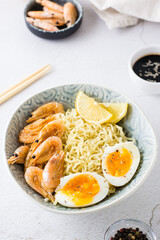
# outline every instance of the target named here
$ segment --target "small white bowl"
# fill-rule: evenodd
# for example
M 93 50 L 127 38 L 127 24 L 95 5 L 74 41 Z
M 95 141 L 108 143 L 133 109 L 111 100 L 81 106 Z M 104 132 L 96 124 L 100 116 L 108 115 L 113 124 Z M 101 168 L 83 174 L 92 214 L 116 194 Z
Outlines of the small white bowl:
M 146 80 L 145 80 L 137 75 L 133 70 L 133 66 L 137 60 L 144 56 L 151 54 L 160 54 L 160 46 L 150 46 L 148 47 L 142 48 L 138 50 L 135 51 L 132 55 L 129 60 L 128 69 L 129 67 L 129 74 L 132 81 L 134 83 L 141 89 L 146 92 L 150 94 L 160 94 L 160 82 L 150 82 Z

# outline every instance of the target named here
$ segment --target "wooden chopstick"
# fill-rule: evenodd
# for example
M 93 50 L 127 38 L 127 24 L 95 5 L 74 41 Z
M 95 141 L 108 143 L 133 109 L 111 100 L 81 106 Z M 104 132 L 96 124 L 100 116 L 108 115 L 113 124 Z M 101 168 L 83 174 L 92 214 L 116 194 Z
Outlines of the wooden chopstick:
M 26 82 L 33 77 L 44 70 L 45 69 L 51 65 L 49 64 L 47 65 L 36 72 L 23 80 L 20 82 L 11 87 L 0 94 L 0 97 L 4 96 L 4 95 L 12 90 L 25 82 Z
M 42 76 L 51 69 L 51 64 L 49 64 L 47 65 L 36 72 L 23 80 L 20 82 L 16 84 L 0 94 L 0 104 L 1 104 L 6 101 L 13 96 L 28 86 L 34 82 Z

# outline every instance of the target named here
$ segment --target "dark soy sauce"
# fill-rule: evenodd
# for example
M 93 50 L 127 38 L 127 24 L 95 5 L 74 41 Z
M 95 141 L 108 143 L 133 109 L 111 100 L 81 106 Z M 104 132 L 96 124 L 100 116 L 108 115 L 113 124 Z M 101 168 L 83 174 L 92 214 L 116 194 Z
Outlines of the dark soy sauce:
M 147 55 L 137 60 L 133 66 L 133 69 L 136 74 L 141 78 L 148 81 L 153 82 L 160 82 L 160 55 L 156 54 L 150 54 L 152 55 Z

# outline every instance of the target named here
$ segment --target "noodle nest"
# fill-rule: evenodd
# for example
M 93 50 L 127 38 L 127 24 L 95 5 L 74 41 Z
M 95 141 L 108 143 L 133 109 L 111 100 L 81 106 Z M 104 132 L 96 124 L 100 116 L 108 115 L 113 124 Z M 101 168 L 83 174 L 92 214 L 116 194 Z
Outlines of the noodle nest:
M 133 139 L 126 137 L 123 131 L 122 127 L 115 124 L 91 124 L 84 121 L 78 114 L 75 109 L 68 109 L 65 114 L 58 114 L 58 118 L 63 119 L 66 127 L 65 132 L 62 138 L 64 153 L 65 151 L 64 166 L 64 175 L 74 174 L 80 172 L 95 172 L 103 176 L 102 167 L 102 159 L 106 146 L 114 146 L 115 144 L 125 142 L 129 140 L 133 140 Z M 115 187 L 110 186 L 110 193 L 115 192 Z

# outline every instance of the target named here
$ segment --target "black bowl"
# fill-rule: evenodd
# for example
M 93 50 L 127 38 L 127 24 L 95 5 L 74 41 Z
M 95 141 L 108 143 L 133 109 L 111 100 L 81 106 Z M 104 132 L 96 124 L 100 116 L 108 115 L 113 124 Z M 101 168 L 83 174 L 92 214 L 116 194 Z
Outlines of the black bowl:
M 77 10 L 78 16 L 76 21 L 71 27 L 67 27 L 63 28 L 58 31 L 55 32 L 51 31 L 49 32 L 35 27 L 31 24 L 26 21 L 27 13 L 29 11 L 38 11 L 42 10 L 42 6 L 34 1 L 35 0 L 31 0 L 27 5 L 24 11 L 24 16 L 26 24 L 28 28 L 31 32 L 39 37 L 46 39 L 61 39 L 67 37 L 75 32 L 80 27 L 82 20 L 83 15 L 83 11 L 82 7 L 78 1 L 76 0 L 68 0 L 70 1 L 64 0 L 50 0 L 61 5 L 63 5 L 68 2 L 69 2 L 73 3 Z

